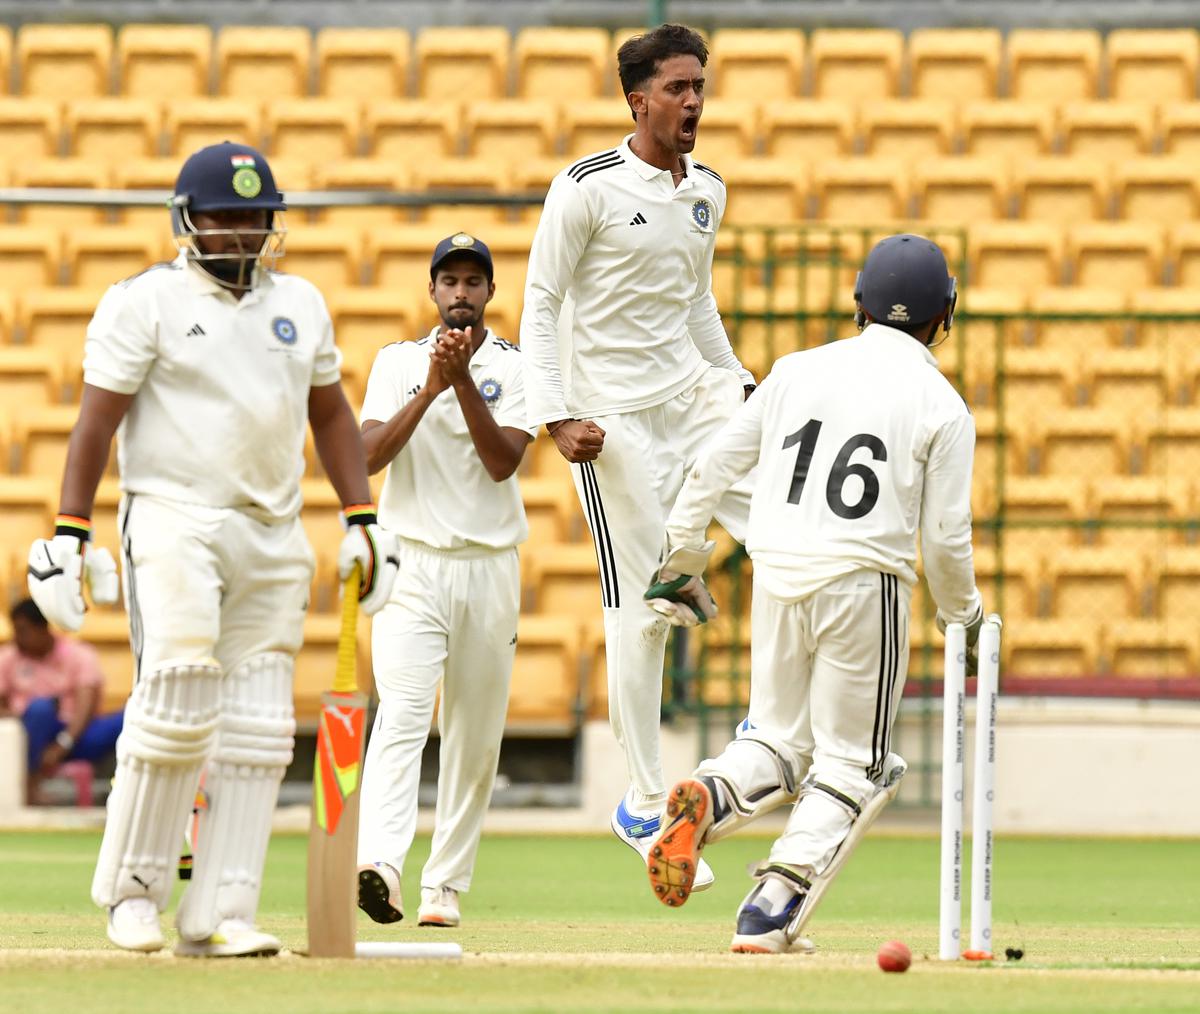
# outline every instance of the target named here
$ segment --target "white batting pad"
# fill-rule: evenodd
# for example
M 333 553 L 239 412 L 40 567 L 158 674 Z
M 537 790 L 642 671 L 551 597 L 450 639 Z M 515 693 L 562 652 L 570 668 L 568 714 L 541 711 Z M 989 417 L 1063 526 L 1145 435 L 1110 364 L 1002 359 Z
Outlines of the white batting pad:
M 225 679 L 222 691 L 216 743 L 206 771 L 207 811 L 202 815 L 192 876 L 180 903 L 176 921 L 182 938 L 194 941 L 207 939 L 225 918 L 240 919 L 252 924 L 257 910 L 271 823 L 282 778 L 292 758 L 295 725 L 292 698 L 293 659 L 289 654 L 274 652 L 257 655 L 238 665 Z
M 126 707 L 123 730 L 117 744 L 117 767 L 113 790 L 108 799 L 106 828 L 92 885 L 92 898 L 98 906 L 109 907 L 126 898 L 149 896 L 161 911 L 169 901 L 181 836 L 195 796 L 200 770 L 214 739 L 217 721 L 221 671 L 214 659 L 191 663 L 169 663 L 139 678 Z
M 796 772 L 789 757 L 791 753 L 783 744 L 756 730 L 740 729 L 737 736 L 718 757 L 702 762 L 694 773 L 696 777 L 707 776 L 717 780 L 723 798 L 719 801 L 730 808 L 710 827 L 705 840 L 711 843 L 727 836 L 736 830 L 781 805 L 796 799 L 801 773 Z

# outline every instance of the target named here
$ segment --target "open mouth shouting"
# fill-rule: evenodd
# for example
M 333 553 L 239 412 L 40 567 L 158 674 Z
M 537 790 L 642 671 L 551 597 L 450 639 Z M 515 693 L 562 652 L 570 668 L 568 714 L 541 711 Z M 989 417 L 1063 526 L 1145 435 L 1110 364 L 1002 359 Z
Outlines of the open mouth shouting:
M 679 131 L 680 139 L 689 145 L 695 145 L 699 119 L 699 114 L 689 114 L 684 116 L 681 122 Z

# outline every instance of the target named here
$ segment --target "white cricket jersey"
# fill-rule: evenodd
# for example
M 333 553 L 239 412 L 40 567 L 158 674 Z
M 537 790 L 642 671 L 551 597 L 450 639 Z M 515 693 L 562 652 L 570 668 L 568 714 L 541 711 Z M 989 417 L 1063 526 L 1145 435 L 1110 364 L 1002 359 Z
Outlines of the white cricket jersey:
M 759 463 L 746 540 L 758 580 L 775 596 L 790 601 L 810 594 L 842 575 L 863 568 L 893 573 L 908 584 L 914 583 L 918 529 L 929 588 L 948 622 L 970 620 L 979 606 L 972 561 L 970 498 L 975 429 L 969 409 L 938 369 L 931 352 L 903 331 L 872 323 L 860 335 L 780 358 L 769 375 L 695 463 L 667 522 L 671 546 L 699 545 L 720 494 Z
M 696 381 L 709 364 L 738 372 L 746 385 L 755 382 L 732 351 L 711 290 L 711 271 L 716 231 L 726 207 L 725 184 L 715 172 L 683 155 L 687 175 L 674 187 L 671 173 L 640 160 L 629 147 L 630 135 L 616 148 L 584 158 L 561 172 L 550 186 L 530 253 L 520 337 L 524 355 L 529 421 L 533 426 L 563 418 L 596 416 L 651 407 L 667 401 Z
M 453 388 L 440 392 L 421 418 L 407 443 L 388 466 L 379 504 L 379 523 L 400 536 L 443 551 L 473 547 L 500 549 L 516 546 L 529 536 L 517 476 L 496 483 L 488 474 L 475 447 Z M 387 422 L 421 390 L 428 376 L 430 351 L 437 336 L 437 328 L 421 340 L 395 343 L 381 348 L 371 369 L 360 419 Z M 470 374 L 498 425 L 532 433 L 527 425 L 520 348 L 495 336 L 489 329 L 483 342 L 469 361 Z
M 84 360 L 84 383 L 134 397 L 118 431 L 118 456 L 122 490 L 196 504 L 241 509 L 269 522 L 295 517 L 301 506 L 300 487 L 310 388 L 338 383 L 341 360 L 324 300 L 312 283 L 293 275 L 260 270 L 258 284 L 239 300 L 183 255 L 113 285 L 102 298 L 87 329 Z

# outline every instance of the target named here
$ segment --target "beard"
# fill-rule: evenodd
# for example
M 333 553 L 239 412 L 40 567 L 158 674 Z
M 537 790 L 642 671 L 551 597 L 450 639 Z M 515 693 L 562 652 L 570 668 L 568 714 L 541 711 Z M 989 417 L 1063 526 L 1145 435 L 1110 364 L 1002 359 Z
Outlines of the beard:
M 232 255 L 197 261 L 199 265 L 219 281 L 228 286 L 247 287 L 251 284 L 257 258 Z

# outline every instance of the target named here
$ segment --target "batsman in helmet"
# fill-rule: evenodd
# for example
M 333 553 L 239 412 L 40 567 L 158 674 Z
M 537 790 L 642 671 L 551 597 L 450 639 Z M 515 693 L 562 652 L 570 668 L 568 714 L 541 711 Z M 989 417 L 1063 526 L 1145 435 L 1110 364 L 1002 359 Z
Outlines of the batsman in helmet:
M 72 631 L 84 623 L 85 588 L 98 603 L 117 599 L 117 572 L 108 550 L 92 548 L 90 518 L 98 483 L 116 434 L 122 498 L 119 514 L 122 578 L 135 670 L 91 897 L 107 914 L 109 939 L 123 949 L 152 952 L 166 946 L 159 916 L 169 901 L 181 833 L 193 804 L 203 766 L 208 804 L 200 834 L 204 843 L 177 913 L 178 954 L 202 957 L 274 954 L 280 941 L 255 926 L 272 812 L 293 747 L 292 664 L 301 642 L 314 559 L 299 519 L 301 470 L 306 426 L 345 511 L 347 530 L 338 558 L 343 577 L 362 567 L 362 609 L 372 613 L 386 602 L 396 571 L 394 538 L 377 526 L 358 427 L 340 386 L 340 358 L 323 298 L 308 281 L 270 270 L 281 247 L 285 204 L 266 159 L 252 147 L 226 142 L 198 150 L 181 167 L 170 208 L 180 255 L 110 287 L 86 330 L 80 414 L 70 439 L 55 533 L 29 550 L 29 590 L 47 619 Z
M 715 612 L 701 576 L 713 544 L 704 540 L 707 526 L 721 495 L 758 465 L 746 544 L 753 566 L 750 711 L 726 749 L 671 789 L 664 827 L 648 851 L 648 873 L 655 895 L 667 905 L 682 905 L 690 895 L 702 849 L 778 806 L 791 805 L 786 829 L 754 872 L 755 885 L 740 906 L 731 947 L 734 952 L 769 953 L 810 946 L 801 935 L 822 895 L 879 812 L 895 795 L 907 765 L 893 750 L 892 731 L 908 670 L 909 622 L 918 537 L 939 623 L 964 622 L 973 647 L 984 617 L 973 569 L 970 497 L 975 430 L 968 408 L 939 370 L 930 349 L 950 330 L 956 299 L 955 281 L 938 246 L 920 235 L 894 235 L 883 240 L 869 253 L 856 286 L 858 336 L 785 356 L 694 465 L 667 521 L 668 554 L 645 598 L 672 622 L 690 624 Z

